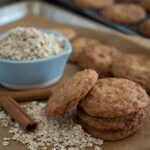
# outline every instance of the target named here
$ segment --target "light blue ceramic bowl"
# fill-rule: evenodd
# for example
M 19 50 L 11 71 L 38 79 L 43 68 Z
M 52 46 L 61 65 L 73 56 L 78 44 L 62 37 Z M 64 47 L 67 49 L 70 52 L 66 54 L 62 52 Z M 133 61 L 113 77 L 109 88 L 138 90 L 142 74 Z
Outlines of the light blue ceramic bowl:
M 41 59 L 28 61 L 15 61 L 0 59 L 0 84 L 1 84 L 8 88 L 20 90 L 27 89 L 31 89 L 42 88 L 47 87 L 57 82 L 61 77 L 64 71 L 65 66 L 69 56 L 71 54 L 72 48 L 68 40 L 62 35 L 48 30 L 42 29 L 37 29 L 48 34 L 53 34 L 56 36 L 63 37 L 65 41 L 65 47 L 66 51 L 63 52 L 56 55 Z M 1 34 L 0 37 L 4 36 L 4 34 Z

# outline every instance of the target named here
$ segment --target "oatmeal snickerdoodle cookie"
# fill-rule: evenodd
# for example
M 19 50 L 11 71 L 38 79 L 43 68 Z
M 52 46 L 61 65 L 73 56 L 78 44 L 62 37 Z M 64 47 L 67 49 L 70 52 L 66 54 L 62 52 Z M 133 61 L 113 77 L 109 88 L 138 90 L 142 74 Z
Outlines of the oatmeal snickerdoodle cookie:
M 77 73 L 72 77 L 68 80 L 60 87 L 53 92 L 48 101 L 45 112 L 46 112 L 46 116 L 50 118 L 54 117 L 57 115 L 63 114 L 64 112 L 72 107 L 78 103 L 89 91 L 94 85 L 96 83 L 98 76 L 98 75 L 94 70 L 88 69 L 90 70 L 85 70 Z
M 72 52 L 69 58 L 69 62 L 73 63 L 77 63 L 78 62 L 78 58 L 82 50 L 84 50 L 86 47 L 88 42 L 88 45 L 96 45 L 100 43 L 100 42 L 94 39 L 87 38 L 83 37 L 78 37 L 76 38 L 71 42 L 72 48 Z
M 99 9 L 110 6 L 114 3 L 114 0 L 74 0 L 74 2 L 78 7 L 85 8 L 90 8 Z
M 138 119 L 137 117 L 137 123 L 132 127 L 134 128 L 129 128 L 125 130 L 119 130 L 115 131 L 111 130 L 98 130 L 86 124 L 83 120 L 79 119 L 78 118 L 78 122 L 86 132 L 92 135 L 93 137 L 100 138 L 106 141 L 115 141 L 120 140 L 126 138 L 130 136 L 136 132 L 140 129 L 147 115 L 147 114 L 144 110 L 139 117 Z
M 116 59 L 113 64 L 112 71 L 113 75 L 116 77 L 125 78 L 131 80 L 140 84 L 148 91 L 146 92 L 150 92 L 150 56 L 146 55 L 138 54 L 126 54 L 121 57 Z
M 99 79 L 92 89 L 80 103 L 80 107 L 88 114 L 92 116 L 109 118 L 113 118 L 117 117 L 126 116 L 133 113 L 138 111 L 141 109 L 145 108 L 149 103 L 149 98 L 145 90 L 138 84 L 132 81 L 126 79 L 116 78 L 106 78 L 102 79 Z
M 51 30 L 59 33 L 65 36 L 69 41 L 73 40 L 76 36 L 77 34 L 73 29 L 69 28 L 64 28 L 60 27 L 62 28 L 52 28 Z
M 138 31 L 142 34 L 148 37 L 150 37 L 150 19 L 147 19 L 147 20 L 140 24 Z
M 139 0 L 116 0 L 119 2 L 137 2 Z
M 114 60 L 116 56 L 117 57 L 121 55 L 121 52 L 115 48 L 113 47 L 102 44 L 95 45 L 89 46 L 87 42 L 87 46 L 86 47 L 80 54 L 78 62 L 79 66 L 84 69 L 90 68 L 96 70 L 96 71 L 99 75 L 99 78 L 111 76 L 111 69 L 113 58 Z
M 113 6 L 106 8 L 101 11 L 101 14 L 102 16 L 110 21 L 117 23 L 126 24 L 135 24 L 142 20 L 146 17 L 146 13 L 144 9 L 144 8 L 139 5 L 135 4 L 131 4 L 125 3 L 123 4 L 117 4 Z
M 144 8 L 146 9 L 146 11 L 150 12 L 150 0 L 139 0 L 138 3 L 140 5 Z
M 144 113 L 145 115 L 146 109 L 142 109 L 137 112 L 136 112 L 132 114 L 127 115 L 127 116 L 112 118 L 96 117 L 91 116 L 86 113 L 79 105 L 77 108 L 77 113 L 79 118 L 87 124 L 87 125 L 92 127 L 98 130 L 111 130 L 115 131 L 120 130 L 126 130 L 131 129 L 137 124 L 139 119 L 143 114 Z

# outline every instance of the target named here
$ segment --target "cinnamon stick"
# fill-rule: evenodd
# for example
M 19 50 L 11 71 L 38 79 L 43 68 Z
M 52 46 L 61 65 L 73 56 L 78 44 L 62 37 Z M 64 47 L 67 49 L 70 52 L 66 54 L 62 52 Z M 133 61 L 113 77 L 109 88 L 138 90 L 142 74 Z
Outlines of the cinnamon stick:
M 1 91 L 0 96 L 9 96 L 13 98 L 17 101 L 21 102 L 22 101 L 31 101 L 33 100 L 38 101 L 43 100 L 47 100 L 51 93 L 51 88 L 48 88 L 46 89 L 32 90 L 28 91 L 21 91 L 17 92 L 19 91 L 15 92 L 17 91 L 11 92 L 13 91 L 9 92 L 2 92 Z
M 24 110 L 14 99 L 9 96 L 0 96 L 0 105 L 14 120 L 19 123 L 20 126 L 26 131 L 33 131 L 37 126 L 37 125 L 34 121 Z

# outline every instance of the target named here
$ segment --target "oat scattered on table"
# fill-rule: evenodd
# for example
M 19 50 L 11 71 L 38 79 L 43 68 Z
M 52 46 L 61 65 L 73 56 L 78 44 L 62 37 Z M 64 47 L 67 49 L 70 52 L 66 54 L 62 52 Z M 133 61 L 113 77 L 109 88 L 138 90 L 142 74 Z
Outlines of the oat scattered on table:
M 10 116 L 8 115 L 0 108 L 0 124 L 4 127 L 9 127 L 9 133 L 11 134 L 10 137 L 5 137 L 4 144 L 6 147 L 7 143 L 6 143 L 9 138 L 12 140 L 19 142 L 25 145 L 27 145 L 28 150 L 36 150 L 39 148 L 37 147 L 42 147 L 42 150 L 48 150 L 48 148 L 47 147 L 52 145 L 53 147 L 54 145 L 53 150 L 66 150 L 68 146 L 68 150 L 76 150 L 83 149 L 88 146 L 89 147 L 94 146 L 92 145 L 96 145 L 98 146 L 94 149 L 99 150 L 98 147 L 103 144 L 102 140 L 91 137 L 89 134 L 85 133 L 81 127 L 81 126 L 76 123 L 76 113 L 75 109 L 73 109 L 65 113 L 64 115 L 56 117 L 56 118 L 48 120 L 45 116 L 44 107 L 45 109 L 45 104 L 43 103 L 36 102 L 32 102 L 21 106 L 34 118 L 37 123 L 38 121 L 38 128 L 33 132 L 29 133 L 25 133 L 19 126 L 16 122 L 12 122 Z

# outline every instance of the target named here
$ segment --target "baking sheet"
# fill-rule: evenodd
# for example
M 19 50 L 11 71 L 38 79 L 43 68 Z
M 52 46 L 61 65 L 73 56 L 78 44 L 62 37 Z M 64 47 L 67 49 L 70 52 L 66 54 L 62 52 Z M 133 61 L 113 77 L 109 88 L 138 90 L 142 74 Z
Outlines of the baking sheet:
M 125 33 L 136 36 L 143 36 L 144 38 L 144 35 L 142 35 L 138 32 L 138 28 L 140 24 L 142 21 L 138 22 L 140 23 L 129 25 L 131 24 L 120 24 L 114 23 L 106 19 L 101 15 L 100 14 L 101 9 L 94 9 L 84 8 L 80 8 L 74 4 L 73 0 L 55 0 L 57 1 L 61 4 L 67 7 L 68 8 L 69 8 L 75 12 L 77 12 L 88 17 L 93 19 L 110 27 Z M 145 19 L 145 20 L 149 18 L 150 17 L 150 13 L 147 13 L 147 15 Z
M 30 26 L 44 28 L 49 29 L 53 27 L 70 27 L 74 28 L 77 32 L 79 37 L 80 36 L 93 37 L 109 45 L 112 45 L 117 47 L 121 50 L 125 52 L 134 52 L 145 53 L 150 55 L 150 42 L 144 39 L 136 38 L 132 38 L 132 37 L 121 34 L 115 33 L 106 33 L 102 31 L 94 30 L 87 28 L 78 27 L 74 26 L 57 23 L 53 21 L 48 20 L 38 16 L 32 15 L 28 15 L 23 18 L 22 19 L 0 27 L 0 33 L 6 32 L 8 29 L 13 28 L 17 26 L 25 26 L 29 27 Z M 102 145 L 102 150 L 149 150 L 150 148 L 150 119 L 150 115 L 144 124 L 141 130 L 134 135 L 126 139 L 116 142 L 104 142 L 104 145 Z M 26 150 L 26 146 L 22 145 L 13 141 L 12 140 L 9 146 L 3 147 L 1 145 L 3 137 L 7 136 L 8 134 L 8 130 L 9 129 L 0 127 L 0 150 Z M 53 89 L 57 87 L 57 86 L 63 82 L 70 76 L 79 70 L 79 67 L 75 65 L 69 64 L 67 64 L 63 78 L 56 84 L 51 88 Z M 6 91 L 7 89 L 0 87 L 0 91 Z M 145 42 L 143 45 L 141 41 Z

